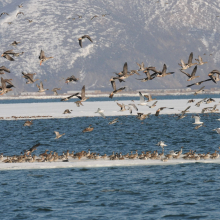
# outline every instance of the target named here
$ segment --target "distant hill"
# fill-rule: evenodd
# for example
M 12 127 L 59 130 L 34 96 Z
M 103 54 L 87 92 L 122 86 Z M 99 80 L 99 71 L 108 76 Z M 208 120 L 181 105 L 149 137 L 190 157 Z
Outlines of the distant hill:
M 63 92 L 81 89 L 82 85 L 91 90 L 97 90 L 108 91 L 112 90 L 109 79 L 117 72 L 122 71 L 123 65 L 127 61 L 129 70 L 138 69 L 137 63 L 144 62 L 145 66 L 155 66 L 158 70 L 162 70 L 163 64 L 167 63 L 168 71 L 174 71 L 175 75 L 155 79 L 149 82 L 142 82 L 135 79 L 146 77 L 141 71 L 141 76 L 134 75 L 128 78 L 125 83 L 116 83 L 117 87 L 126 86 L 131 90 L 161 88 L 184 88 L 188 84 L 186 76 L 180 72 L 178 64 L 182 58 L 186 63 L 190 52 L 194 52 L 194 59 L 201 55 L 204 61 L 209 61 L 204 66 L 198 66 L 197 72 L 201 80 L 206 79 L 209 72 L 214 69 L 220 69 L 220 16 L 220 0 L 196 0 L 192 1 L 184 0 L 160 0 L 156 1 L 148 0 L 110 0 L 106 1 L 84 0 L 77 1 L 53 0 L 42 1 L 34 0 L 0 0 L 0 13 L 6 12 L 10 15 L 2 15 L 0 19 L 0 44 L 1 52 L 12 49 L 17 52 L 25 52 L 22 56 L 16 57 L 14 63 L 0 57 L 1 64 L 9 68 L 11 72 L 2 76 L 6 78 L 12 78 L 16 86 L 15 92 L 30 91 L 37 91 L 36 85 L 26 85 L 21 73 L 23 71 L 38 74 L 35 76 L 44 82 L 44 87 L 50 89 L 61 86 Z M 40 67 L 38 57 L 42 48 L 47 56 L 53 56 L 54 58 L 45 62 Z M 65 84 L 63 79 L 72 75 L 80 78 L 80 82 L 76 83 Z M 93 43 L 87 39 L 83 40 L 83 48 L 79 47 L 78 38 L 85 34 L 91 35 Z M 220 87 L 211 82 L 207 82 L 206 87 Z M 10 45 L 14 40 L 22 42 L 15 47 Z M 25 14 L 17 15 L 18 11 Z M 192 67 L 187 71 L 191 73 Z M 22 3 L 22 8 L 17 7 Z M 99 16 L 90 20 L 95 15 Z M 47 94 L 53 93 L 49 90 Z M 28 19 L 34 22 L 29 23 Z

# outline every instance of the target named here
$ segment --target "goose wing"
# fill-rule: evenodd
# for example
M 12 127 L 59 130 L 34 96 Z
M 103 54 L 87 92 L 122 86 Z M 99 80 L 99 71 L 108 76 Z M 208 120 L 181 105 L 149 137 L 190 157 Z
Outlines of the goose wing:
M 193 59 L 193 52 L 191 52 L 189 56 L 188 63 L 189 64 L 191 64 Z
M 123 75 L 126 76 L 127 76 L 127 63 L 126 61 L 123 67 Z
M 195 76 L 197 70 L 197 66 L 195 66 L 191 74 L 191 78 L 193 76 Z
M 45 54 L 43 50 L 41 50 L 39 58 L 41 61 L 41 59 L 45 59 Z
M 115 92 L 116 89 L 116 84 L 114 80 L 112 80 L 111 83 L 112 87 Z
M 82 88 L 81 93 L 81 97 L 82 99 L 85 98 L 85 84 Z

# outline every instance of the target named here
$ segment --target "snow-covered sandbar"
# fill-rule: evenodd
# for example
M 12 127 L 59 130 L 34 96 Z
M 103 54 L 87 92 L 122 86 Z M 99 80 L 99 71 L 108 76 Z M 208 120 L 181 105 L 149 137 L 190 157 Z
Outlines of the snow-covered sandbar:
M 98 108 L 104 110 L 105 116 L 117 116 L 130 115 L 130 111 L 120 111 L 120 107 L 116 104 L 118 103 L 127 105 L 130 104 L 135 104 L 138 108 L 138 112 L 144 113 L 144 114 L 148 113 L 155 114 L 156 110 L 161 107 L 168 107 L 159 113 L 162 114 L 178 114 L 189 106 L 191 106 L 188 113 L 201 113 L 201 110 L 205 107 L 213 107 L 214 105 L 219 103 L 220 99 L 216 99 L 216 101 L 212 103 L 208 104 L 202 103 L 198 108 L 194 104 L 202 99 L 196 99 L 194 103 L 187 103 L 188 100 L 184 99 L 175 99 L 171 100 L 158 100 L 156 107 L 150 108 L 147 106 L 143 106 L 139 105 L 139 101 L 113 101 L 91 102 L 87 101 L 82 103 L 85 106 L 77 107 L 74 102 L 36 103 L 0 104 L 0 119 L 6 120 L 21 119 L 26 119 L 30 118 L 34 119 L 47 118 L 64 118 L 81 117 L 90 116 L 88 117 L 101 116 L 96 112 Z M 72 110 L 71 114 L 62 114 L 66 108 Z M 132 115 L 137 115 L 137 111 L 133 109 Z M 150 105 L 152 105 L 154 101 L 147 103 Z M 168 109 L 173 108 L 175 109 Z

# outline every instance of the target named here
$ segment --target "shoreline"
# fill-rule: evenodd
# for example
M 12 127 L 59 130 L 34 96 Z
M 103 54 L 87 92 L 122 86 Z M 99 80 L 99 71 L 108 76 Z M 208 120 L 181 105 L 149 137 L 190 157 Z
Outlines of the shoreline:
M 29 95 L 25 96 L 4 96 L 0 97 L 0 100 L 5 100 L 28 99 L 61 99 L 71 95 L 70 93 L 68 94 L 64 94 L 56 96 L 54 95 L 42 95 L 36 96 L 38 95 L 33 96 Z M 153 93 L 146 91 L 147 92 L 141 91 L 144 94 L 149 94 L 149 93 L 153 96 L 182 96 L 193 95 L 194 93 L 195 92 L 179 93 Z M 115 94 L 114 97 L 139 97 L 139 93 L 138 92 L 136 93 L 127 93 Z M 99 98 L 100 97 L 109 97 L 109 93 L 105 93 L 95 94 L 87 93 L 87 96 L 95 98 L 95 97 Z M 220 91 L 217 91 L 213 92 L 204 92 L 201 94 L 208 94 L 206 95 L 215 94 L 217 95 L 220 94 Z M 74 100 L 74 97 L 73 98 Z

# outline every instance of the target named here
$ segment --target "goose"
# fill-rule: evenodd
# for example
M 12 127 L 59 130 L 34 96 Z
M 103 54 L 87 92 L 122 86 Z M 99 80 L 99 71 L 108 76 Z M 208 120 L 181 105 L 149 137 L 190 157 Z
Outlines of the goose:
M 31 119 L 30 121 L 28 120 L 22 125 L 25 126 L 30 126 L 34 123 L 33 122 Z
M 204 123 L 200 121 L 200 117 L 198 116 L 193 116 L 191 117 L 195 119 L 195 123 L 192 124 L 202 124 Z
M 117 119 L 119 118 L 116 118 L 114 119 L 110 122 L 108 124 L 110 125 L 118 122 L 118 120 Z
M 36 86 L 38 87 L 39 91 L 37 92 L 43 92 L 49 89 L 44 89 L 43 86 L 42 80 L 40 83 L 40 87 L 37 83 Z
M 99 113 L 104 119 L 105 117 L 104 113 L 103 115 L 104 110 L 101 110 L 99 107 L 95 113 Z
M 206 125 L 203 124 L 205 123 L 203 123 L 198 125 L 193 129 L 197 129 L 196 130 L 201 127 Z
M 45 51 L 41 50 L 39 58 L 40 60 L 40 65 L 44 62 L 54 57 L 46 57 L 44 52 Z
M 3 54 L 2 57 L 3 57 L 10 61 L 15 61 L 11 56 L 7 54 Z
M 143 120 L 147 118 L 148 118 L 151 113 L 146 114 L 142 113 L 137 113 L 137 117 L 139 120 Z
M 62 99 L 60 100 L 63 101 L 67 101 L 73 97 L 78 95 L 80 93 L 74 93 L 74 94 L 69 96 Z
M 55 139 L 58 139 L 64 135 L 65 135 L 65 133 L 61 134 L 57 131 L 54 131 L 56 135 Z
M 80 78 L 76 78 L 73 74 L 72 76 L 68 77 L 65 82 L 65 83 L 69 84 L 68 83 L 73 81 L 77 82 L 79 79 Z
M 194 85 L 201 85 L 203 82 L 210 81 L 213 79 L 207 79 L 199 82 L 197 82 L 193 84 L 187 85 L 187 87 L 190 87 Z
M 54 92 L 54 95 L 58 95 L 57 90 L 61 90 L 61 88 L 55 88 L 51 91 Z
M 174 74 L 174 72 L 168 72 L 167 74 L 166 70 L 167 72 L 167 68 L 166 64 L 164 64 L 163 69 L 161 73 L 157 74 L 157 77 L 164 77 L 171 74 Z
M 220 128 L 217 128 L 212 130 L 215 131 L 219 134 L 220 134 Z
M 153 100 L 150 94 L 147 95 L 144 95 L 144 97 L 145 97 L 149 100 L 146 102 L 150 102 L 156 99 L 154 98 Z
M 6 85 L 6 81 L 1 77 L 1 85 L 2 83 L 0 95 L 2 95 L 8 93 L 10 91 L 12 91 L 12 89 L 7 87 Z
M 203 92 L 205 87 L 204 85 L 203 87 L 198 90 L 193 94 L 196 95 Z
M 20 43 L 22 42 L 13 41 L 11 45 L 14 46 L 16 46 Z
M 90 132 L 94 130 L 93 126 L 92 128 L 91 126 L 93 125 L 88 125 L 90 126 L 86 128 L 81 132 L 85 133 L 86 132 Z
M 80 47 L 82 48 L 82 41 L 85 37 L 86 38 L 92 42 L 93 44 L 93 42 L 90 36 L 88 35 L 84 35 L 79 38 L 78 39 Z
M 138 71 L 144 71 L 145 69 L 143 61 L 141 64 L 137 63 L 136 63 L 139 67 Z
M 113 98 L 114 94 L 115 94 L 124 90 L 126 87 L 122 87 L 118 89 L 116 89 L 115 79 L 113 78 L 111 79 L 110 79 L 112 86 L 114 90 L 110 93 L 109 98 Z
M 0 72 L 4 71 L 10 73 L 10 70 L 4 66 L 1 66 L 0 68 Z
M 18 12 L 16 15 L 16 17 L 20 14 L 24 15 L 24 13 L 22 12 Z
M 154 108 L 156 105 L 158 101 L 155 101 L 151 106 L 147 106 L 150 108 Z
M 197 66 L 195 66 L 191 74 L 191 75 L 182 70 L 180 70 L 181 72 L 185 74 L 185 75 L 189 77 L 190 78 L 186 81 L 190 81 L 196 78 L 201 77 L 199 76 L 195 76 L 197 70 Z
M 198 59 L 194 59 L 199 62 L 197 65 L 202 65 L 208 62 L 203 62 L 202 57 L 200 56 L 198 56 Z
M 191 52 L 189 56 L 188 63 L 187 65 L 190 67 L 194 65 L 197 65 L 197 63 L 192 63 L 193 59 L 193 52 Z
M 178 64 L 180 65 L 182 69 L 180 70 L 185 70 L 189 68 L 189 65 L 184 63 L 184 62 L 181 58 L 180 62 L 182 62 Z
M 62 113 L 65 114 L 70 114 L 72 110 L 67 109 Z
M 162 107 L 160 108 L 156 111 L 155 116 L 159 116 L 160 112 L 161 111 L 166 108 L 168 107 Z M 170 109 L 175 109 L 173 108 L 167 108 Z
M 149 70 L 147 69 L 143 71 L 146 75 L 147 77 L 142 79 L 138 79 L 136 80 L 141 80 L 143 82 L 150 81 L 148 80 L 153 80 L 156 76 L 158 73 L 156 73 L 150 74 Z
M 208 75 L 213 82 L 216 83 L 218 83 L 216 82 L 220 80 L 219 79 L 220 71 L 216 70 L 212 70 Z M 216 77 L 214 76 L 216 73 Z
M 121 108 L 120 111 L 125 111 L 128 110 L 124 107 L 127 107 L 122 103 L 123 104 L 117 103 L 117 105 Z
M 28 80 L 26 83 L 26 84 L 30 84 L 36 82 L 38 80 L 40 79 L 33 79 L 34 75 L 36 75 L 36 73 L 27 73 L 27 74 L 23 72 L 22 73 L 23 77 Z

